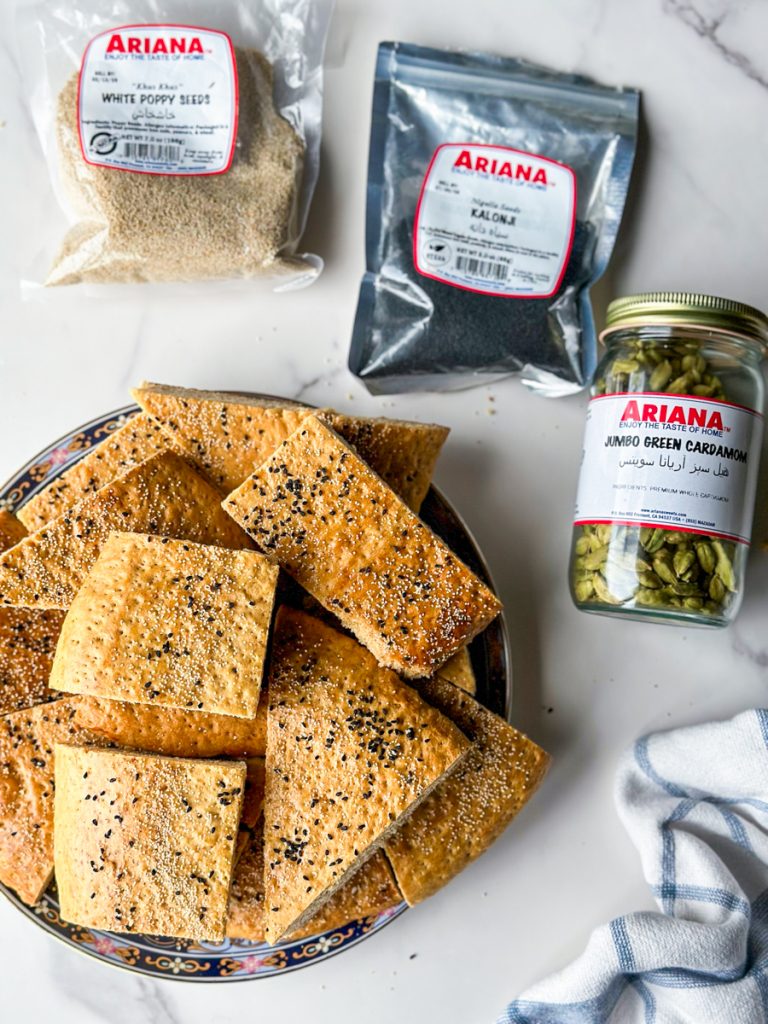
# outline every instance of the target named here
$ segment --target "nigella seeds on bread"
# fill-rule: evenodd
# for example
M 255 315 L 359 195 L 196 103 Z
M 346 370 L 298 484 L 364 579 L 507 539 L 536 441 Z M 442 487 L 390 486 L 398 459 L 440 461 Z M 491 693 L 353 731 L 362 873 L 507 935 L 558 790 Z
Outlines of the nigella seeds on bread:
M 470 745 L 460 731 L 392 672 L 377 665 L 375 659 L 352 638 L 303 613 L 282 607 L 276 619 L 270 669 L 264 831 L 265 881 L 265 935 L 271 944 L 287 932 L 297 930 L 337 891 L 395 827 L 466 754 Z
M 225 494 L 235 489 L 291 435 L 312 410 L 299 404 L 234 393 L 205 391 L 144 382 L 131 395 L 165 432 L 173 443 L 181 447 L 206 479 Z M 318 415 L 342 436 L 414 511 L 418 510 L 428 490 L 437 458 L 449 432 L 447 428 L 432 424 L 377 418 L 351 417 L 324 409 Z
M 494 594 L 393 492 L 341 437 L 314 416 L 310 416 L 223 505 L 259 547 L 302 585 L 373 653 L 380 663 L 409 678 L 428 677 L 499 614 L 501 606 Z
M 50 682 L 52 689 L 129 701 L 253 718 L 257 710 L 278 571 L 264 556 L 252 550 L 233 550 L 163 537 L 130 533 L 112 533 L 106 540 L 95 563 L 69 609 L 58 645 Z
M 235 549 L 252 547 L 248 539 L 221 510 L 218 493 L 175 452 L 163 451 L 149 458 L 80 502 L 0 556 L 0 605 L 68 609 L 110 532 L 118 530 L 143 532 L 212 544 Z
M 227 904 L 247 768 L 243 762 L 176 759 L 90 747 L 58 745 L 56 749 L 56 785 L 54 827 L 54 859 L 62 918 L 85 927 L 214 941 L 224 939 Z

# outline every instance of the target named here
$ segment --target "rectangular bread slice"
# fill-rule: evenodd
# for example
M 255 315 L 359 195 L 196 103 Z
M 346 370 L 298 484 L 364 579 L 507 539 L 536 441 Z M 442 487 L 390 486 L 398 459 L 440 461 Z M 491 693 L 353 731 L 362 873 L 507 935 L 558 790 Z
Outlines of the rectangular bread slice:
M 247 538 L 220 509 L 218 493 L 177 454 L 166 451 L 151 457 L 82 501 L 35 533 L 25 538 L 0 556 L 0 605 L 67 609 L 95 560 L 109 533 L 116 530 L 142 532 L 196 541 L 235 549 L 252 547 Z
M 56 742 L 87 742 L 88 736 L 77 725 L 75 719 L 75 700 L 57 701 L 0 717 L 0 882 L 14 889 L 22 900 L 29 905 L 35 904 L 46 889 L 53 874 L 54 750 Z
M 224 939 L 226 914 L 246 772 L 244 762 L 175 759 L 93 747 L 57 745 L 55 770 L 54 861 L 62 919 L 89 928 L 215 941 Z
M 304 587 L 375 655 L 379 663 L 409 678 L 428 677 L 499 614 L 501 606 L 494 594 L 393 492 L 334 431 L 311 415 L 246 482 L 225 500 L 224 506 L 261 549 Z
M 29 532 L 33 533 L 66 511 L 89 494 L 94 494 L 105 485 L 153 455 L 174 447 L 173 442 L 157 424 L 144 414 L 138 414 L 130 417 L 126 423 L 109 433 L 77 462 L 30 499 L 19 509 L 18 516 Z
M 126 748 L 155 752 L 163 755 L 187 758 L 231 757 L 245 759 L 264 756 L 266 751 L 266 696 L 263 690 L 256 716 L 252 720 L 202 712 L 148 706 L 92 697 L 79 697 L 76 707 L 76 719 L 78 724 L 105 742 Z
M 392 672 L 379 667 L 373 657 L 355 641 L 307 615 L 282 606 L 277 615 L 270 668 L 264 828 L 265 840 L 265 935 L 271 944 L 287 932 L 301 929 L 398 824 L 465 755 L 470 745 L 461 732 Z
M 432 793 L 386 841 L 385 849 L 404 897 L 411 906 L 435 893 L 487 849 L 498 838 L 540 785 L 549 766 L 550 758 L 540 747 L 451 683 L 436 678 L 421 683 L 418 688 L 428 702 L 451 719 L 473 742 L 470 752 L 453 774 L 438 785 Z
M 247 395 L 181 388 L 145 382 L 131 393 L 134 398 L 187 454 L 212 484 L 226 494 L 238 487 L 294 431 L 311 410 L 297 403 L 267 400 Z M 438 456 L 449 430 L 437 425 L 377 418 L 349 417 L 327 409 L 318 414 L 354 447 L 362 459 L 372 467 L 410 507 L 417 511 L 426 495 Z
M 141 703 L 253 718 L 258 705 L 278 571 L 263 555 L 251 550 L 234 550 L 144 534 L 111 533 L 104 543 L 97 559 L 67 613 L 49 681 L 52 689 Z

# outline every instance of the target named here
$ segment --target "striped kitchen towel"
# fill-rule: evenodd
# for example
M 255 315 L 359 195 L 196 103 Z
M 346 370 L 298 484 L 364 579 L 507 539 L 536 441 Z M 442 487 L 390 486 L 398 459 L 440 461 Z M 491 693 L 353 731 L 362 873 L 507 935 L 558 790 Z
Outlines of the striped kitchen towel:
M 536 985 L 507 1007 L 498 1024 L 747 1024 L 768 1024 L 768 709 L 747 711 L 728 721 L 679 729 L 643 738 L 624 756 L 617 776 L 616 797 L 619 814 L 640 854 L 644 873 L 661 911 L 631 913 L 595 930 L 583 954 L 570 966 Z

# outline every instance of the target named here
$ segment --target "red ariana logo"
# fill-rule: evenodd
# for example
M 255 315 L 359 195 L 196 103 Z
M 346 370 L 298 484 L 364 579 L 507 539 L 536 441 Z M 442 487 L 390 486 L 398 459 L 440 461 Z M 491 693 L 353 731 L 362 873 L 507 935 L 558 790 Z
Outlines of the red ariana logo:
M 163 53 L 170 54 L 204 54 L 203 45 L 199 37 L 195 36 L 190 38 L 172 36 L 166 39 L 161 36 L 124 36 L 119 33 L 113 33 L 106 48 L 106 53 L 151 54 Z
M 637 400 L 630 400 L 625 407 L 621 419 L 622 423 L 630 421 L 645 423 L 664 423 L 703 427 L 722 431 L 724 427 L 721 413 L 716 410 L 692 406 L 672 405 L 653 403 L 644 403 L 640 405 Z
M 491 174 L 500 177 L 507 177 L 511 179 L 528 181 L 537 184 L 547 185 L 548 181 L 545 169 L 541 167 L 534 169 L 531 165 L 509 160 L 504 160 L 473 153 L 467 149 L 462 149 L 454 163 L 454 168 L 461 167 L 479 172 Z

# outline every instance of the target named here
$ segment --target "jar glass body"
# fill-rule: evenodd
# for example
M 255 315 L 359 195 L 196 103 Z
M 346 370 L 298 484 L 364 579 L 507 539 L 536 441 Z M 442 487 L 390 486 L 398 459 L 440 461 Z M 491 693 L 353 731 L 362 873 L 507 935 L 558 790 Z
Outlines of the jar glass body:
M 703 327 L 655 324 L 651 326 L 629 326 L 611 333 L 594 379 L 593 401 L 602 396 L 628 396 L 627 403 L 614 400 L 614 407 L 629 409 L 642 429 L 598 437 L 598 445 L 628 445 L 629 451 L 603 455 L 587 429 L 569 570 L 571 593 L 576 606 L 583 611 L 711 626 L 726 625 L 735 617 L 742 599 L 761 438 L 764 388 L 760 364 L 763 349 L 751 340 Z M 579 517 L 585 475 L 593 459 L 603 460 L 603 475 L 615 470 L 615 479 L 604 483 L 624 492 L 616 501 L 634 509 L 628 519 L 613 515 L 609 497 L 602 502 L 607 514 L 585 519 Z M 717 530 L 717 512 L 698 521 L 691 515 L 678 520 L 680 503 L 691 502 L 679 494 L 708 494 L 707 489 L 722 491 L 718 501 L 743 506 L 745 527 L 738 536 Z M 729 448 L 729 419 L 737 419 L 751 431 L 749 450 Z M 723 409 L 724 430 L 705 429 L 718 409 Z M 695 454 L 703 449 L 714 456 Z

